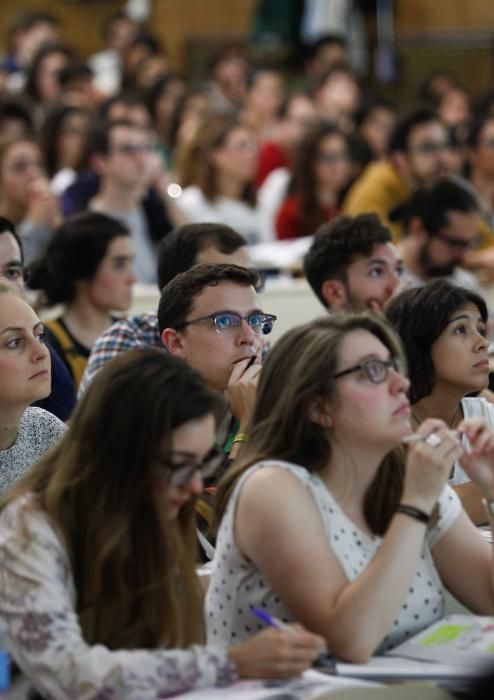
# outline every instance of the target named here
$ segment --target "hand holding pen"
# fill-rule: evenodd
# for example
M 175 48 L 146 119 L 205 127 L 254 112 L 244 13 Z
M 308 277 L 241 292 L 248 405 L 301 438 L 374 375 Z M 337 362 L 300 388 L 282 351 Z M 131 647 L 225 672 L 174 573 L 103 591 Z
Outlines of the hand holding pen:
M 255 607 L 251 607 L 252 614 L 263 622 L 268 626 L 282 631 L 291 636 L 297 636 L 307 631 L 303 627 L 297 624 L 289 625 L 278 618 L 269 614 L 267 611 Z M 335 672 L 335 660 L 329 653 L 323 638 L 319 636 L 320 644 L 316 658 L 313 661 L 312 666 L 333 673 Z
M 245 678 L 289 678 L 299 675 L 313 664 L 324 641 L 320 636 L 311 633 L 299 626 L 282 624 L 284 629 L 272 625 L 244 642 L 229 648 L 228 653 L 235 663 L 240 677 Z

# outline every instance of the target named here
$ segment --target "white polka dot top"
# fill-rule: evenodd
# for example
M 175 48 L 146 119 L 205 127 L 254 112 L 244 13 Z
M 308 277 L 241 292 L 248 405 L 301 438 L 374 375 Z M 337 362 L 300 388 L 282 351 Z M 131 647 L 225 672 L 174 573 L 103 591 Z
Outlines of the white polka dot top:
M 236 546 L 234 535 L 234 519 L 238 497 L 245 482 L 253 472 L 266 466 L 287 469 L 302 481 L 313 497 L 321 514 L 329 543 L 350 581 L 362 573 L 380 547 L 382 538 L 365 534 L 346 516 L 319 477 L 300 466 L 282 461 L 266 461 L 254 465 L 241 478 L 232 495 L 220 527 L 210 583 L 206 599 L 206 619 L 208 644 L 221 646 L 243 641 L 265 627 L 250 611 L 250 607 L 259 607 L 287 622 L 295 621 L 275 591 L 271 589 L 262 572 L 243 556 Z M 439 500 L 440 514 L 437 524 L 428 531 L 420 558 L 406 598 L 403 602 L 398 615 L 376 653 L 382 653 L 417 633 L 444 615 L 443 588 L 431 556 L 431 549 L 452 524 L 461 511 L 459 499 L 449 486 L 445 486 Z

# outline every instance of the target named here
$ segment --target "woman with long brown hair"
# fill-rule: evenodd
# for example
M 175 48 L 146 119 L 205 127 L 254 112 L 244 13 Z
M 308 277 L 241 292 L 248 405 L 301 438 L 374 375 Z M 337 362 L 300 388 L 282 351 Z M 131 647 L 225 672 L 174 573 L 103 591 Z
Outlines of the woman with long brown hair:
M 480 417 L 462 421 L 457 428 L 470 439 L 471 454 L 465 454 L 458 436 L 439 420 L 427 418 L 412 434 L 402 351 L 389 325 L 369 314 L 326 317 L 287 332 L 269 354 L 260 377 L 250 437 L 238 461 L 226 474 L 218 489 L 218 519 L 222 519 L 218 534 L 215 564 L 206 601 L 208 640 L 215 643 L 248 638 L 255 629 L 248 611 L 252 605 L 288 621 L 297 620 L 324 637 L 332 654 L 353 662 L 363 662 L 377 650 L 382 652 L 436 621 L 444 612 L 444 587 L 474 611 L 492 614 L 494 607 L 494 580 L 491 549 L 463 511 L 457 497 L 446 483 L 451 468 L 457 458 L 480 487 L 494 515 L 494 435 Z M 411 441 L 404 470 L 386 457 L 405 437 Z
M 257 163 L 257 140 L 252 130 L 236 119 L 215 116 L 204 121 L 188 146 L 188 155 L 183 154 L 182 169 L 178 174 L 184 189 L 176 201 L 177 208 L 192 223 L 206 221 L 230 225 L 247 239 L 247 243 L 257 243 L 260 238 L 260 227 L 256 205 L 254 181 Z
M 350 156 L 348 139 L 338 128 L 330 124 L 323 123 L 310 130 L 299 144 L 295 154 L 291 178 L 289 182 L 287 194 L 276 216 L 275 226 L 278 239 L 295 238 L 314 234 L 321 224 L 329 221 L 340 213 L 342 195 L 351 178 Z
M 79 403 L 66 436 L 2 502 L 0 513 L 0 612 L 7 625 L 8 646 L 18 667 L 43 697 L 70 698 L 158 698 L 203 685 L 224 685 L 238 677 L 286 676 L 298 673 L 313 661 L 322 639 L 303 631 L 292 635 L 269 630 L 253 640 L 226 648 L 197 646 L 204 642 L 201 587 L 195 574 L 195 530 L 194 501 L 202 489 L 202 479 L 217 466 L 214 413 L 222 403 L 183 362 L 155 348 L 126 352 L 102 370 Z

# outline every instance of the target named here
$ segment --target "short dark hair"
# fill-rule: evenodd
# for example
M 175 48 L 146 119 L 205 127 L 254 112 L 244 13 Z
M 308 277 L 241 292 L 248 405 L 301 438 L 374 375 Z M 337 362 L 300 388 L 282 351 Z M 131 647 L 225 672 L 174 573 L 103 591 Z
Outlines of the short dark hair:
M 388 303 L 385 310 L 385 315 L 401 338 L 407 359 L 410 379 L 410 399 L 413 404 L 432 393 L 435 381 L 435 375 L 431 352 L 432 345 L 438 339 L 449 323 L 452 315 L 460 308 L 470 303 L 478 307 L 482 321 L 487 322 L 488 312 L 484 299 L 473 291 L 453 285 L 443 279 L 438 279 L 422 287 L 406 290 Z
M 17 233 L 14 224 L 8 219 L 0 215 L 0 235 L 7 233 L 11 234 L 14 238 L 19 246 L 21 258 L 21 266 L 24 262 L 24 254 L 23 247 L 21 239 Z
M 32 134 L 34 125 L 33 117 L 30 110 L 32 107 L 29 102 L 25 100 L 20 96 L 12 96 L 7 93 L 0 96 L 0 124 L 5 120 L 16 120 L 24 122 L 27 134 Z
M 391 242 L 392 238 L 390 231 L 380 220 L 376 214 L 362 214 L 353 218 L 347 215 L 341 216 L 322 226 L 317 231 L 312 244 L 304 260 L 304 269 L 306 277 L 313 291 L 324 306 L 328 305 L 322 294 L 322 284 L 329 279 L 336 279 L 345 280 L 347 267 L 360 255 L 371 256 L 374 246 Z
M 158 283 L 160 290 L 178 274 L 187 270 L 196 264 L 198 254 L 210 246 L 217 248 L 222 254 L 231 254 L 247 244 L 245 239 L 232 228 L 226 225 L 214 223 L 196 223 L 179 226 L 163 238 L 158 248 Z
M 406 202 L 399 205 L 391 212 L 391 221 L 402 221 L 406 236 L 412 218 L 416 217 L 420 219 L 427 234 L 431 237 L 439 233 L 441 228 L 448 224 L 448 212 L 472 213 L 479 210 L 479 205 L 474 191 L 456 181 L 451 178 L 445 177 L 430 186 L 424 186 L 417 189 Z
M 256 288 L 258 284 L 258 275 L 256 271 L 235 265 L 223 264 L 207 264 L 205 265 L 197 265 L 186 271 L 175 276 L 162 290 L 158 310 L 158 323 L 161 334 L 165 328 L 176 328 L 186 321 L 195 300 L 207 286 L 216 286 L 223 282 L 229 282 L 246 287 L 251 286 Z
M 408 143 L 411 132 L 417 127 L 433 122 L 440 122 L 438 116 L 431 110 L 423 108 L 412 112 L 406 115 L 399 120 L 395 126 L 390 136 L 389 145 L 388 149 L 391 154 L 396 151 L 407 152 L 409 145 Z
M 122 222 L 104 214 L 96 212 L 85 212 L 68 218 L 55 232 L 48 245 L 45 255 L 31 264 L 27 271 L 28 286 L 32 289 L 42 290 L 47 304 L 69 303 L 75 298 L 77 281 L 92 279 L 112 240 L 117 237 L 130 235 L 128 230 Z

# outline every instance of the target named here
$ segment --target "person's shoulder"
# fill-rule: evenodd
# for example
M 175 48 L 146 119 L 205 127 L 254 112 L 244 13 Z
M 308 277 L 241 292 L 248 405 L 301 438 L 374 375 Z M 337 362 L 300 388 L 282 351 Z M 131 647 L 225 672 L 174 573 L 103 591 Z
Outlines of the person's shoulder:
M 42 408 L 31 406 L 26 409 L 22 416 L 19 431 L 27 429 L 38 435 L 43 435 L 55 438 L 62 435 L 68 428 L 61 420 L 51 413 Z
M 481 396 L 477 396 L 473 397 L 464 397 L 461 402 L 464 416 L 464 418 L 481 417 L 486 417 L 491 427 L 494 427 L 494 405 Z
M 123 337 L 133 337 L 138 338 L 144 334 L 155 333 L 159 334 L 157 314 L 153 312 L 149 312 L 138 315 L 124 317 L 117 320 L 97 338 L 96 344 L 99 344 Z

